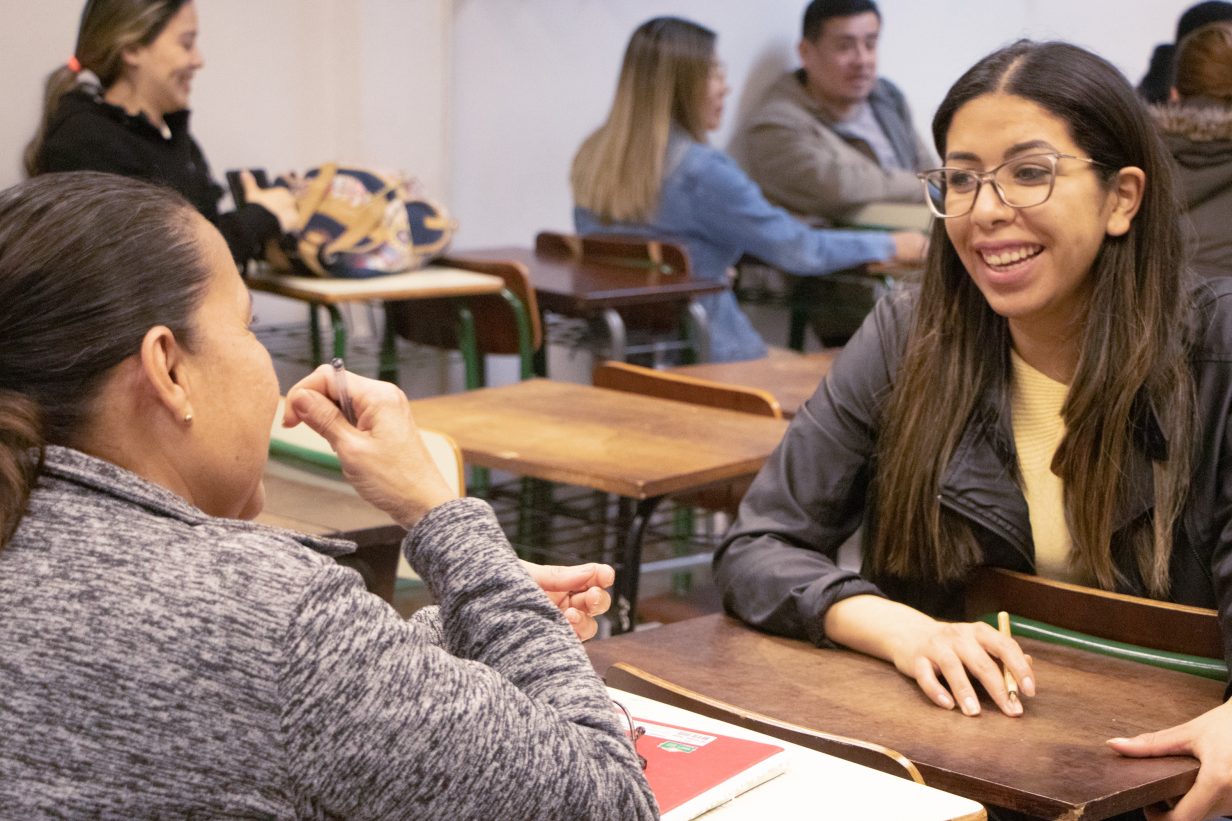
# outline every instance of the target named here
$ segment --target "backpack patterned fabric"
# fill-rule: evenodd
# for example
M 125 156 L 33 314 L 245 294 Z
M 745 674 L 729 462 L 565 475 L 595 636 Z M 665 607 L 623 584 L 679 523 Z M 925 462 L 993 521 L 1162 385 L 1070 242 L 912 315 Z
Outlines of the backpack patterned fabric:
M 276 249 L 267 249 L 267 258 L 275 269 L 325 277 L 362 278 L 405 272 L 422 266 L 445 251 L 457 226 L 442 206 L 422 196 L 417 182 L 368 169 L 325 164 L 294 180 L 279 179 L 277 183 L 288 187 L 297 199 L 301 227 Z

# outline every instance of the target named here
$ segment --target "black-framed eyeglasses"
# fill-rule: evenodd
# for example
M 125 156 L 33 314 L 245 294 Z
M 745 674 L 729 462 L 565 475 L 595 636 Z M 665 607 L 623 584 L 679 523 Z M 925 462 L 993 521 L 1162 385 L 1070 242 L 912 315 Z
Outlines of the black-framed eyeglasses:
M 1093 165 L 1107 167 L 1098 161 L 1060 152 L 1048 152 L 1015 157 L 988 171 L 982 172 L 969 169 L 947 167 L 916 173 L 924 187 L 927 203 L 933 214 L 943 219 L 965 216 L 973 210 L 981 186 L 986 182 L 990 183 L 1003 204 L 1016 209 L 1027 208 L 1042 204 L 1049 199 L 1055 184 L 1058 162 L 1063 159 L 1075 160 Z
M 639 725 L 635 725 L 631 716 L 627 709 L 619 702 L 613 700 L 613 704 L 617 707 L 624 717 L 627 727 L 627 731 L 635 754 L 639 762 L 641 769 L 646 770 L 648 762 L 646 758 L 638 752 L 637 742 L 646 732 L 645 728 Z

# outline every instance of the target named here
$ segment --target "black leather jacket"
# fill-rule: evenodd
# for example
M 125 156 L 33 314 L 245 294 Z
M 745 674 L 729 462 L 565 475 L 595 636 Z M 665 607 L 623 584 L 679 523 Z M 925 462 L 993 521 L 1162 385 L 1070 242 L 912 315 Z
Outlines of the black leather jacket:
M 883 299 L 847 346 L 811 399 L 804 405 L 745 496 L 737 518 L 715 557 L 716 578 L 728 611 L 760 629 L 824 644 L 823 614 L 836 601 L 862 593 L 882 594 L 942 617 L 959 616 L 962 588 L 938 589 L 932 584 L 865 578 L 835 565 L 839 546 L 865 521 L 874 501 L 870 484 L 881 409 L 902 355 L 917 294 L 902 290 Z M 1191 354 L 1199 420 L 1190 495 L 1178 526 L 1171 562 L 1171 601 L 1219 609 L 1226 657 L 1232 662 L 1232 549 L 1232 425 L 1232 279 L 1210 279 L 1197 288 L 1196 344 Z M 990 398 L 966 429 L 943 479 L 942 503 L 967 520 L 983 552 L 982 564 L 1034 573 L 1034 551 L 1026 502 L 1015 478 L 1016 453 L 1008 419 Z M 1150 455 L 1163 441 L 1154 415 L 1143 402 L 1138 449 L 1128 471 L 1128 492 L 1116 519 L 1118 530 L 1153 511 Z M 1130 583 L 1121 592 L 1144 595 L 1135 567 L 1113 537 L 1117 564 Z

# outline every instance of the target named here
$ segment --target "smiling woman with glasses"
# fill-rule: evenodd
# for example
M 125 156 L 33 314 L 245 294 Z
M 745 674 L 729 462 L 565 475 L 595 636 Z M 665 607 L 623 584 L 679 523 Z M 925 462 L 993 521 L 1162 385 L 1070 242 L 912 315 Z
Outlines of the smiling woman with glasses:
M 858 650 L 891 662 L 938 706 L 975 716 L 981 710 L 976 683 L 1008 716 L 1024 713 L 1000 674 L 1004 664 L 1029 700 L 1037 690 L 1031 663 L 1014 640 L 983 624 L 956 623 L 969 573 L 980 566 L 1001 567 L 1114 591 L 1218 609 L 1225 636 L 1232 627 L 1232 289 L 1227 279 L 1194 283 L 1183 252 L 1169 158 L 1139 100 L 1117 68 L 1072 44 L 1021 41 L 981 60 L 952 86 L 933 120 L 933 137 L 944 167 L 920 174 L 935 219 L 927 266 L 919 290 L 900 290 L 882 300 L 800 413 L 750 489 L 716 559 L 716 576 L 728 609 L 761 629 Z M 1123 755 L 1193 754 L 1204 763 L 1197 784 L 1169 818 L 1196 819 L 1232 810 L 1232 716 L 1227 704 L 1171 731 L 1111 743 Z M 838 549 L 861 524 L 865 526 L 862 574 L 837 566 Z

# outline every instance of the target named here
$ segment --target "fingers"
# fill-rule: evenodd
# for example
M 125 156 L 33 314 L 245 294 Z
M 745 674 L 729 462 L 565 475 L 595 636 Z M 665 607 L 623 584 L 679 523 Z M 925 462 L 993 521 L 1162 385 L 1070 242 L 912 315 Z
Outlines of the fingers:
M 590 563 L 572 566 L 540 565 L 523 561 L 522 564 L 529 574 L 544 590 L 569 593 L 586 590 L 593 587 L 597 588 L 608 587 L 614 583 L 614 570 L 608 564 Z
M 1188 755 L 1193 753 L 1193 737 L 1190 731 L 1191 723 L 1187 723 L 1162 730 L 1143 734 L 1130 738 L 1116 738 L 1106 741 L 1107 745 L 1119 754 L 1129 757 L 1148 757 L 1172 755 Z
M 936 677 L 932 662 L 922 657 L 917 660 L 914 675 L 918 685 L 935 704 L 947 710 L 954 708 L 955 703 L 949 692 Z
M 293 393 L 288 402 L 298 420 L 306 424 L 325 439 L 336 452 L 339 448 L 339 440 L 344 434 L 343 428 L 351 428 L 342 413 L 333 402 L 318 392 L 301 388 Z
M 261 190 L 257 184 L 254 177 L 250 171 L 245 169 L 241 171 L 239 176 L 244 193 L 246 198 L 250 198 L 253 192 Z

